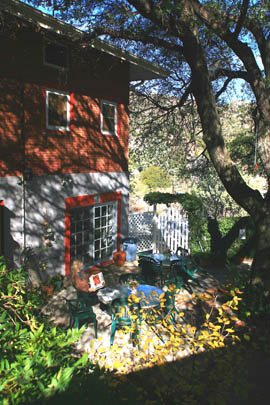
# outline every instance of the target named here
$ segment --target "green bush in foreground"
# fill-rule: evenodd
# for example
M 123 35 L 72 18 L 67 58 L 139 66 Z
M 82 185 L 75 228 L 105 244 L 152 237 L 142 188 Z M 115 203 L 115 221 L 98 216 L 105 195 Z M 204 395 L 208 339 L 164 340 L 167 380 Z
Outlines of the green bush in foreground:
M 1 287 L 0 296 L 0 403 L 5 405 L 10 404 L 22 404 L 29 403 L 39 400 L 38 403 L 46 402 L 51 397 L 64 391 L 72 380 L 89 373 L 89 368 L 94 373 L 100 373 L 98 369 L 94 370 L 94 366 L 88 362 L 87 353 L 80 358 L 74 354 L 73 342 L 79 338 L 82 330 L 70 330 L 66 331 L 60 328 L 52 328 L 40 315 L 40 308 L 44 302 L 43 294 L 39 291 L 31 291 L 26 288 L 27 272 L 23 269 L 8 269 L 2 257 L 0 257 L 0 283 Z

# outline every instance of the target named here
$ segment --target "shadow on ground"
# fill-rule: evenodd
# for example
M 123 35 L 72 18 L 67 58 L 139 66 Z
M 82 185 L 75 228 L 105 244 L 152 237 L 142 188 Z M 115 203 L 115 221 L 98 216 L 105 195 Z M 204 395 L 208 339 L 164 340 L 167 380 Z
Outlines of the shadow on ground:
M 51 405 L 63 403 L 68 405 L 76 403 L 81 404 L 115 405 L 128 404 L 179 404 L 183 405 L 198 404 L 202 405 L 213 404 L 239 405 L 246 404 L 262 404 L 267 403 L 270 393 L 270 387 L 268 379 L 268 373 L 270 365 L 270 356 L 263 352 L 252 349 L 250 344 L 242 343 L 237 345 L 215 350 L 209 353 L 203 353 L 179 360 L 131 373 L 125 376 L 108 373 L 102 374 L 97 369 L 90 373 L 74 377 L 66 391 L 44 401 L 40 400 L 39 404 L 45 403 Z

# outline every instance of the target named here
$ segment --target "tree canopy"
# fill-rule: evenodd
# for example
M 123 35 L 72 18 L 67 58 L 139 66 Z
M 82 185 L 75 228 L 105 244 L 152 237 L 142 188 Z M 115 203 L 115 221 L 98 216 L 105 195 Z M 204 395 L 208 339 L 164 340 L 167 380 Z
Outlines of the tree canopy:
M 153 191 L 159 188 L 165 188 L 169 186 L 170 186 L 170 178 L 168 174 L 161 168 L 156 166 L 151 166 L 146 169 L 140 173 L 140 177 L 142 181 L 146 184 L 150 191 Z

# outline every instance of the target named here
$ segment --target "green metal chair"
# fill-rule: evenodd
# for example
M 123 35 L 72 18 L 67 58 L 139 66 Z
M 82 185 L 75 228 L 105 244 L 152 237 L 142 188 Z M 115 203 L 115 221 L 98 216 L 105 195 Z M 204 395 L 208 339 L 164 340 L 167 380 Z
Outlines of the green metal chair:
M 96 292 L 92 292 L 92 293 L 79 290 L 77 290 L 77 298 L 82 300 L 83 301 L 85 306 L 90 307 L 98 304 L 99 302 Z
M 81 321 L 82 323 L 87 325 L 91 322 L 94 322 L 95 336 L 96 339 L 97 337 L 97 323 L 96 316 L 92 308 L 92 307 L 86 305 L 82 299 L 70 299 L 72 300 L 65 299 L 68 305 L 69 311 L 69 327 L 71 328 L 74 323 L 75 328 L 79 328 Z
M 175 260 L 171 262 L 171 272 L 172 278 L 175 277 L 181 277 L 183 281 L 183 286 L 188 292 L 192 294 L 194 292 L 190 283 L 195 283 L 199 286 L 201 286 L 199 282 L 195 276 L 196 271 L 197 273 L 197 268 L 196 266 L 191 259 L 186 259 L 181 259 Z
M 189 256 L 189 252 L 188 249 L 184 248 L 183 248 L 179 246 L 180 247 L 177 247 L 175 254 L 181 256 Z
M 163 268 L 162 263 L 151 257 L 145 256 L 140 256 L 139 259 L 138 263 L 140 268 L 141 268 L 141 276 L 145 282 L 147 284 L 151 285 L 156 284 L 157 280 L 161 288 L 164 284 Z
M 132 328 L 131 338 L 133 345 L 138 344 L 138 334 L 140 334 L 140 322 L 141 322 L 140 318 L 139 309 L 138 305 L 130 303 L 128 297 L 121 297 L 116 299 L 112 302 L 111 309 L 111 317 L 112 321 L 110 339 L 110 345 L 113 345 L 115 334 L 118 329 Z M 137 316 L 136 320 L 131 318 L 133 314 Z

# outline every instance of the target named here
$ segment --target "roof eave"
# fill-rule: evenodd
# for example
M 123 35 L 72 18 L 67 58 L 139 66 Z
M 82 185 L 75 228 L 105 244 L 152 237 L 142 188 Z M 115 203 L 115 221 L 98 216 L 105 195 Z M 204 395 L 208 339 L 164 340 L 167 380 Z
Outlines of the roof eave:
M 0 8 L 14 15 L 31 23 L 37 24 L 45 30 L 53 32 L 53 33 L 67 37 L 73 41 L 80 40 L 84 35 L 84 38 L 86 33 L 58 19 L 17 0 L 1 0 Z M 92 41 L 90 46 L 125 61 L 130 64 L 130 81 L 147 80 L 162 78 L 166 78 L 170 73 L 169 71 L 158 66 L 144 59 L 138 57 L 128 52 L 114 46 L 97 38 Z

